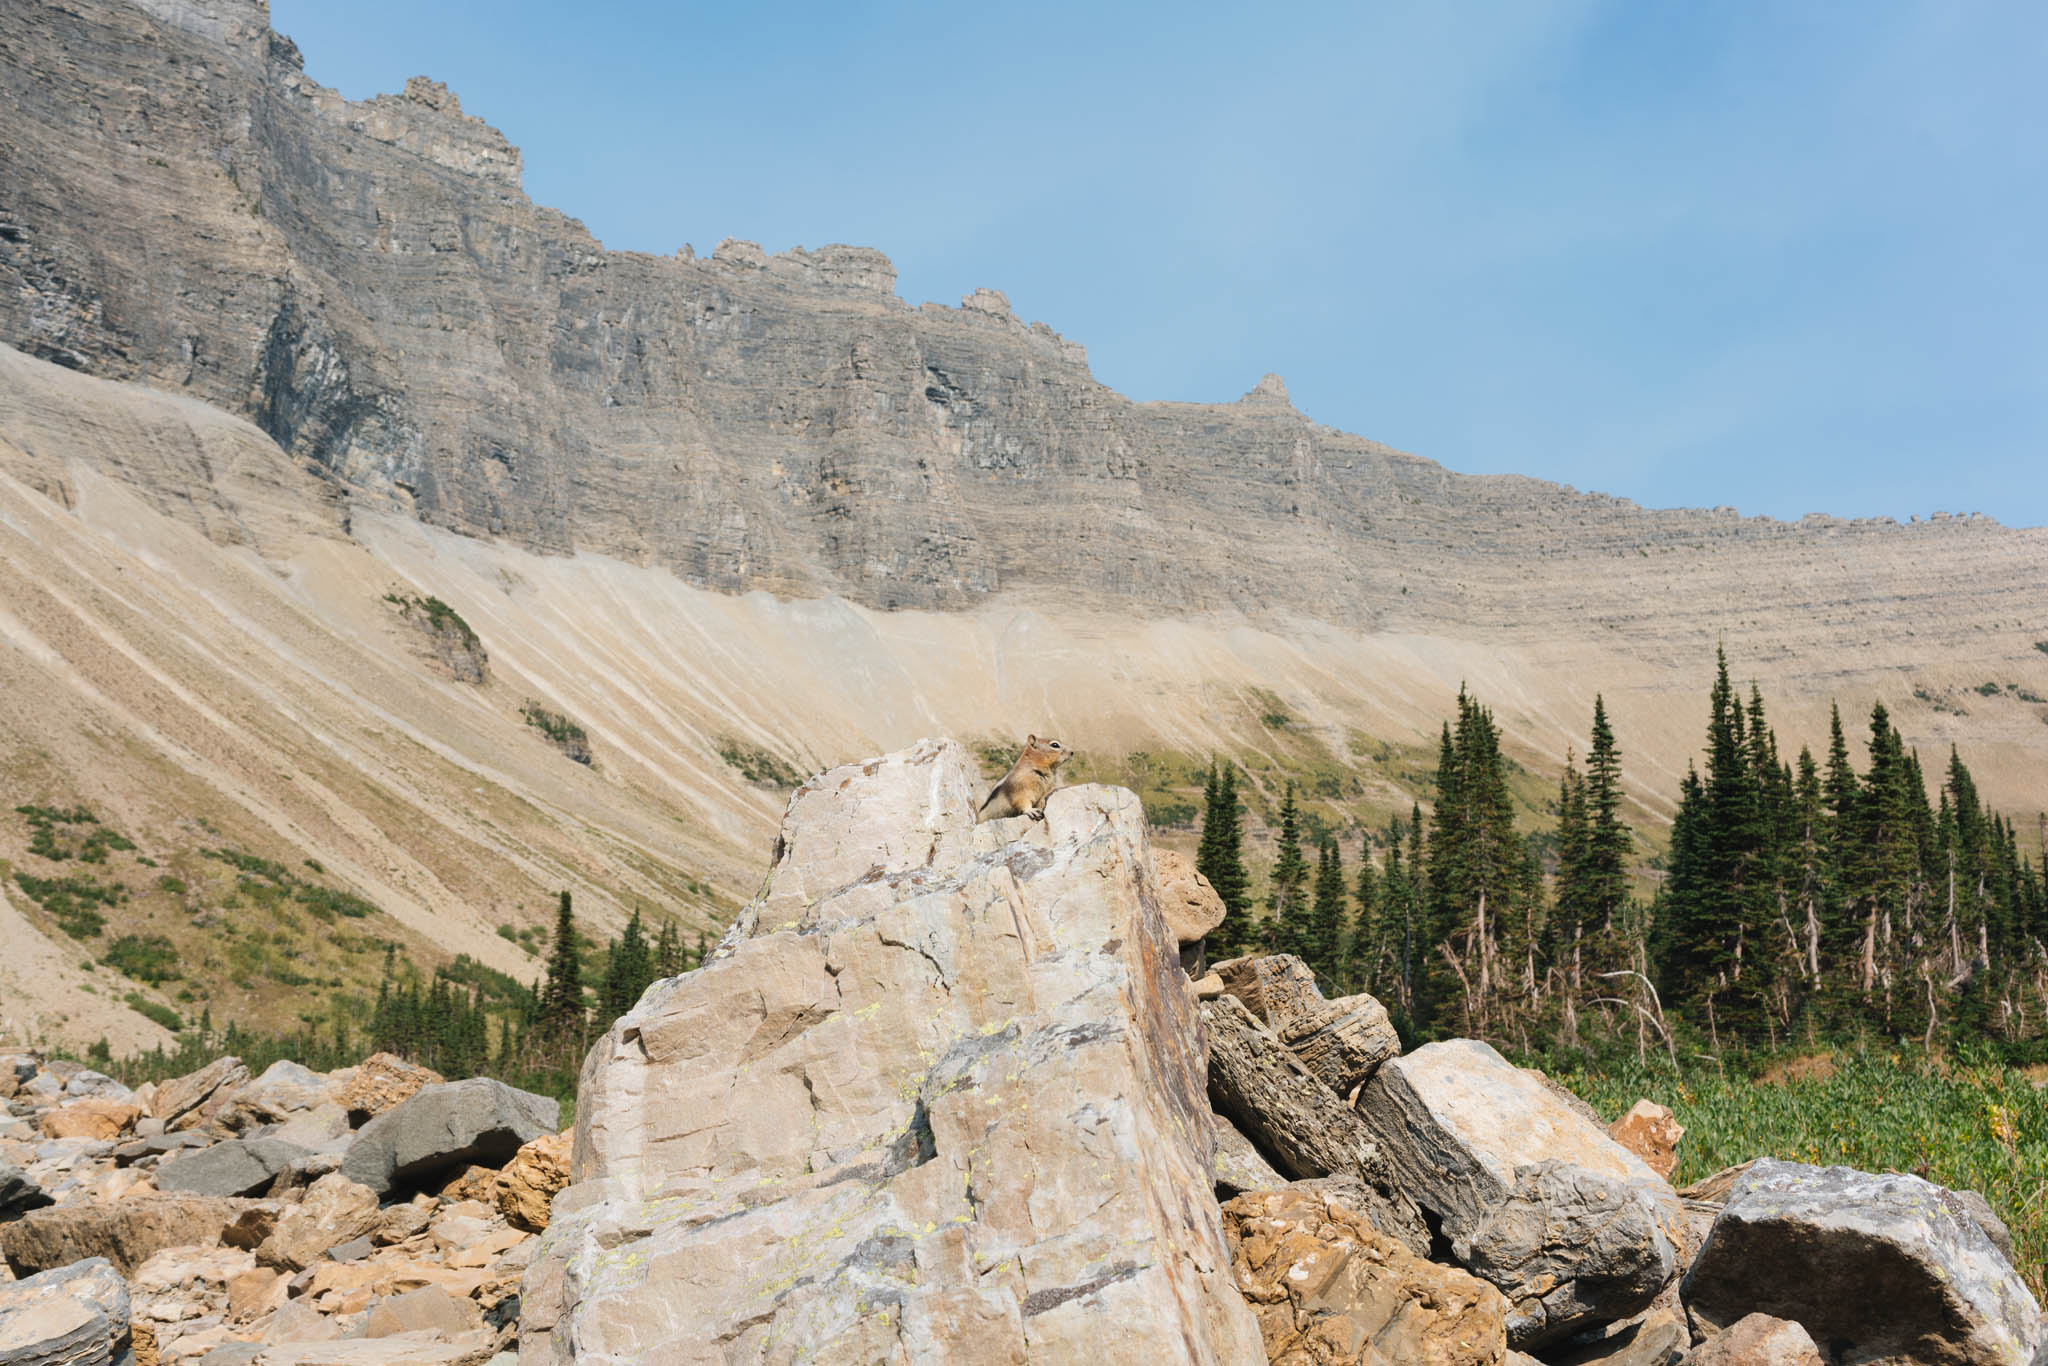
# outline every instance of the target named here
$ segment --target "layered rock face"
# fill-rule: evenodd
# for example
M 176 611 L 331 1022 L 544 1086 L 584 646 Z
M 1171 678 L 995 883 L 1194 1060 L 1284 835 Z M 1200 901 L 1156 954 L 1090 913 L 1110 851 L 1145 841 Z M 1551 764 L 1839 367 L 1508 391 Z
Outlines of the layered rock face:
M 927 742 L 889 757 L 825 772 L 793 796 L 770 881 L 704 968 L 657 985 L 592 1051 L 581 1082 L 572 1187 L 562 1195 L 523 1296 L 523 1362 L 768 1361 L 800 1342 L 814 1361 L 934 1360 L 1236 1363 L 1261 1359 L 1259 1329 L 1235 1288 L 1210 1181 L 1213 1134 L 1192 1000 L 1156 895 L 1141 809 L 1128 791 L 1088 785 L 1055 793 L 1043 821 L 974 822 L 979 773 L 958 744 Z
M 183 391 L 255 421 L 287 450 L 372 503 L 541 550 L 599 550 L 723 590 L 845 596 L 874 607 L 962 607 L 1006 591 L 1046 588 L 1179 611 L 1292 611 L 1382 630 L 1461 624 L 1538 639 L 1563 614 L 1627 630 L 1663 591 L 1682 603 L 1692 645 L 1757 624 L 1728 605 L 1762 594 L 1805 610 L 1802 636 L 1853 646 L 1910 600 L 1922 635 L 1975 629 L 1938 620 L 2048 566 L 2048 539 L 1962 520 L 1922 526 L 1742 520 L 1729 511 L 1660 513 L 1526 479 L 1465 477 L 1308 421 L 1271 378 L 1235 405 L 1133 404 L 1092 380 L 1079 347 L 1014 317 L 1000 293 L 979 290 L 956 309 L 906 306 L 880 253 L 841 246 L 774 256 L 732 241 L 707 259 L 608 253 L 578 224 L 523 197 L 518 152 L 434 81 L 356 104 L 312 83 L 260 0 L 16 6 L 0 61 L 0 95 L 13 115 L 0 130 L 0 341 L 83 370 Z

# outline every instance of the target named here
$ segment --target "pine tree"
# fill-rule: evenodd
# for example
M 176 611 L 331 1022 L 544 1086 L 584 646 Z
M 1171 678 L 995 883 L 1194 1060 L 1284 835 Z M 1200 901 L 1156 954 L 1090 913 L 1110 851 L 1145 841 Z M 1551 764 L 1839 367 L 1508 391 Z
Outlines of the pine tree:
M 1197 870 L 1208 880 L 1225 907 L 1225 920 L 1209 935 L 1214 959 L 1247 951 L 1253 940 L 1248 876 L 1243 859 L 1241 814 L 1234 765 L 1212 763 L 1206 787 L 1202 837 L 1197 856 Z
M 1340 956 L 1343 941 L 1347 894 L 1339 849 L 1334 840 L 1326 840 L 1320 845 L 1312 908 L 1307 918 L 1308 928 L 1302 956 L 1318 976 L 1332 985 L 1334 994 L 1341 994 Z
M 608 955 L 606 975 L 601 994 L 600 1010 L 604 1020 L 614 1020 L 631 1010 L 654 978 L 655 969 L 652 954 L 645 938 L 640 911 L 637 906 L 621 938 L 612 944 Z
M 666 918 L 663 923 L 655 953 L 656 972 L 658 977 L 664 979 L 679 975 L 685 970 L 684 952 L 676 922 L 673 918 Z
M 544 987 L 541 994 L 541 1012 L 551 1035 L 578 1048 L 586 1027 L 585 1006 L 571 894 L 565 890 L 560 893 L 557 918 Z
M 1270 902 L 1270 919 L 1266 928 L 1269 946 L 1283 952 L 1294 952 L 1305 937 L 1308 893 L 1308 866 L 1301 849 L 1300 813 L 1296 801 L 1294 783 L 1287 784 L 1280 814 L 1280 823 Z
M 1379 885 L 1371 855 L 1371 838 L 1368 834 L 1363 844 L 1354 892 L 1357 904 L 1353 931 L 1342 954 L 1341 984 L 1345 994 L 1380 991 L 1379 981 L 1385 967 L 1387 947 L 1386 930 Z
M 1632 956 L 1619 941 L 1619 928 L 1628 903 L 1628 860 L 1633 837 L 1620 816 L 1621 756 L 1600 694 L 1596 695 L 1583 792 L 1583 856 L 1577 879 L 1583 917 L 1597 944 L 1597 970 L 1607 970 L 1627 965 Z

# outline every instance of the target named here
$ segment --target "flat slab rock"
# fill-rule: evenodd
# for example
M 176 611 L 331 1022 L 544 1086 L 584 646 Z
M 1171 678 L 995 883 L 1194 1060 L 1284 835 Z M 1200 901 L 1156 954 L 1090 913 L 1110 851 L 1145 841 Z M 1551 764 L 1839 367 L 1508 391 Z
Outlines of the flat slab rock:
M 1201 1363 L 1230 1366 L 1263 1360 L 1257 1323 L 1234 1286 L 1210 1176 L 1212 1133 L 1201 1038 L 1174 936 L 1160 914 L 1141 804 L 1124 789 L 1080 785 L 1053 793 L 1042 820 L 974 821 L 986 785 L 961 745 L 932 741 L 815 777 L 791 798 L 770 883 L 702 968 L 657 985 L 593 1047 L 583 1070 L 572 1171 L 521 1295 L 523 1366 L 776 1362 Z
M 1845 1363 L 1909 1362 L 1940 1366 L 1988 1363 L 2029 1366 L 2046 1344 L 2040 1308 L 2009 1262 L 1954 1195 L 1917 1177 L 1761 1159 L 1737 1179 L 1681 1289 L 1696 1326 L 1712 1333 L 1756 1312 L 1800 1323 L 1822 1349 Z
M 162 1163 L 154 1176 L 158 1190 L 220 1196 L 251 1196 L 265 1190 L 293 1160 L 309 1155 L 308 1148 L 268 1137 L 220 1142 Z
M 403 1102 L 370 1120 L 356 1135 L 341 1163 L 340 1174 L 381 1195 L 472 1164 L 498 1166 L 511 1159 L 525 1142 L 558 1131 L 560 1106 L 555 1100 L 518 1090 L 490 1078 L 473 1078 L 423 1087 Z
M 1510 1344 L 1530 1350 L 1595 1324 L 1621 1319 L 1644 1309 L 1677 1273 L 1682 1231 L 1679 1201 L 1670 1186 L 1630 1153 L 1482 1041 L 1454 1040 L 1428 1044 L 1381 1067 L 1359 1098 L 1358 1111 L 1408 1195 L 1439 1220 L 1457 1262 L 1500 1287 L 1512 1305 L 1508 1329 Z

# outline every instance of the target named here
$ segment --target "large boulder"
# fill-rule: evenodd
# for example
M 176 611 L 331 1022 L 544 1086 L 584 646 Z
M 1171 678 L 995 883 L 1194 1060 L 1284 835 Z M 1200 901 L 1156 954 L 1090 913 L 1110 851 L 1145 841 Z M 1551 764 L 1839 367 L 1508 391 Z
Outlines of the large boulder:
M 1201 941 L 1223 921 L 1227 910 L 1220 896 L 1186 856 L 1174 851 L 1154 847 L 1152 854 L 1160 905 L 1167 928 L 1179 947 L 1186 948 Z
M 2013 1267 L 1952 1193 L 1912 1175 L 1868 1173 L 1765 1159 L 1755 1162 L 1735 1184 L 1683 1283 L 1682 1293 L 1696 1329 L 1711 1334 L 1755 1313 L 1796 1321 L 1819 1343 L 1850 1362 L 1917 1362 L 1933 1366 L 1991 1363 L 2029 1366 L 2044 1343 L 2040 1308 Z
M 265 1125 L 285 1123 L 297 1116 L 337 1100 L 338 1088 L 327 1077 L 293 1061 L 280 1059 L 255 1078 L 236 1089 L 222 1113 L 223 1123 L 238 1132 Z
M 426 1086 L 397 1106 L 372 1119 L 356 1134 L 341 1163 L 340 1174 L 382 1195 L 402 1186 L 421 1185 L 435 1176 L 474 1163 L 496 1166 L 508 1160 L 528 1141 L 559 1129 L 559 1103 L 552 1099 L 521 1091 L 487 1077 Z
M 93 1257 L 104 1257 L 125 1275 L 164 1248 L 217 1244 L 224 1228 L 235 1218 L 243 1203 L 232 1199 L 179 1194 L 145 1193 L 107 1202 L 79 1201 L 36 1210 L 0 1227 L 0 1248 L 16 1276 L 25 1276 Z
M 266 1137 L 216 1143 L 159 1165 L 154 1182 L 160 1191 L 181 1191 L 214 1196 L 252 1196 L 267 1190 L 278 1176 L 292 1161 L 307 1154 L 305 1147 Z
M 1257 1021 L 1239 998 L 1226 994 L 1199 1007 L 1209 1044 L 1209 1097 L 1214 1106 L 1280 1173 L 1293 1180 L 1336 1178 L 1355 1182 L 1362 1195 L 1356 1207 L 1379 1230 L 1421 1253 L 1428 1249 L 1431 1237 L 1418 1209 L 1399 1187 L 1399 1180 L 1381 1145 L 1356 1112 Z
M 1358 1100 L 1361 1116 L 1412 1198 L 1439 1221 L 1457 1262 L 1500 1287 L 1513 1305 L 1508 1328 L 1511 1344 L 1529 1350 L 1595 1324 L 1629 1316 L 1646 1307 L 1676 1274 L 1683 1232 L 1678 1200 L 1668 1183 L 1489 1046 L 1473 1039 L 1433 1043 L 1383 1065 Z
M 102 1141 L 111 1141 L 132 1130 L 142 1113 L 139 1107 L 121 1100 L 101 1098 L 87 1098 L 44 1111 L 37 1121 L 44 1134 L 53 1139 L 81 1138 Z
M 152 1099 L 151 1112 L 170 1131 L 193 1129 L 213 1122 L 228 1105 L 237 1089 L 249 1080 L 249 1073 L 239 1058 L 225 1055 L 196 1072 L 160 1083 Z
M 1174 940 L 1159 911 L 1141 804 L 1124 790 L 1081 785 L 1053 793 L 1042 821 L 974 822 L 983 788 L 971 757 L 956 743 L 926 741 L 907 751 L 822 774 L 792 796 L 769 883 L 702 968 L 658 985 L 590 1051 L 580 1085 L 572 1186 L 557 1197 L 543 1248 L 526 1274 L 520 1325 L 524 1366 L 575 1361 L 1039 1361 L 1239 1363 L 1262 1360 L 1258 1326 L 1233 1285 L 1209 1171 L 1212 1134 L 1199 1033 Z
M 1236 997 L 1278 1040 L 1289 1047 L 1308 1070 L 1341 1097 L 1349 1097 L 1381 1063 L 1400 1053 L 1399 1039 L 1386 1010 L 1376 998 L 1362 994 L 1326 1001 L 1310 968 L 1295 955 L 1279 954 L 1227 960 L 1213 968 L 1225 991 Z
M 1286 1190 L 1243 1194 L 1221 1207 L 1240 1290 L 1255 1309 L 1271 1366 L 1325 1366 L 1329 1363 L 1398 1363 L 1402 1366 L 1497 1366 L 1506 1359 L 1506 1301 L 1494 1286 L 1459 1269 L 1429 1262 L 1374 1229 L 1362 1215 L 1335 1199 L 1310 1191 Z
M 333 1247 L 369 1234 L 383 1225 L 383 1216 L 375 1192 L 335 1172 L 315 1180 L 299 1202 L 284 1209 L 254 1252 L 258 1263 L 266 1267 L 295 1272 L 310 1266 Z
M 130 1298 L 123 1277 L 104 1259 L 94 1258 L 37 1274 L 11 1284 L 0 1284 L 0 1366 L 113 1366 L 130 1360 Z

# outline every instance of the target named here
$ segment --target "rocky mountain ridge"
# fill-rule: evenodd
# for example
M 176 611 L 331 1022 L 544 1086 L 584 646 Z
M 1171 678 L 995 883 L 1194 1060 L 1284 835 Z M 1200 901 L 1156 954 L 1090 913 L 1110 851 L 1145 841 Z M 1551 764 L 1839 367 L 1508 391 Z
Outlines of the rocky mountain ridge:
M 1310 421 L 1270 376 L 1236 405 L 1134 404 L 1091 379 L 1083 350 L 981 289 L 956 308 L 906 305 L 880 252 L 837 246 L 773 255 L 731 240 L 706 259 L 608 252 L 575 221 L 524 198 L 519 153 L 440 84 L 417 77 L 403 93 L 352 103 L 311 81 L 260 0 L 81 0 L 75 5 L 20 4 L 0 84 L 20 117 L 0 139 L 0 340 L 84 371 L 182 391 L 250 419 L 355 500 L 551 554 L 587 550 L 666 568 L 694 585 L 799 598 L 835 594 L 881 609 L 964 606 L 1037 589 L 1149 611 L 1290 613 L 1367 629 L 1541 632 L 1561 607 L 1620 630 L 1642 597 L 1694 586 L 1708 632 L 1741 627 L 1734 588 L 1795 588 L 1817 632 L 1848 645 L 1885 615 L 1935 602 L 1921 629 L 1947 637 L 1989 605 L 1972 583 L 1987 563 L 2031 571 L 2048 563 L 2048 535 L 1963 518 L 1912 525 L 1655 510 L 1519 477 L 1468 477 Z

